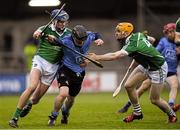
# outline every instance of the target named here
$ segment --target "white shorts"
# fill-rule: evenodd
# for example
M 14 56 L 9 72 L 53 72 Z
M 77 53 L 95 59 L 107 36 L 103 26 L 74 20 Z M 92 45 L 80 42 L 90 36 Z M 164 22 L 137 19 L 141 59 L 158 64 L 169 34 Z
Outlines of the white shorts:
M 139 65 L 137 66 L 139 70 L 146 74 L 150 79 L 152 83 L 155 83 L 160 84 L 164 83 L 167 77 L 168 67 L 166 61 L 161 67 L 161 69 L 154 71 L 150 71 L 147 69 L 146 69 L 141 65 Z
M 46 85 L 50 86 L 55 77 L 56 73 L 58 69 L 59 64 L 52 64 L 47 61 L 41 57 L 37 55 L 35 55 L 33 59 L 32 67 L 31 71 L 32 70 L 35 68 L 39 70 L 40 70 L 41 74 L 41 82 Z

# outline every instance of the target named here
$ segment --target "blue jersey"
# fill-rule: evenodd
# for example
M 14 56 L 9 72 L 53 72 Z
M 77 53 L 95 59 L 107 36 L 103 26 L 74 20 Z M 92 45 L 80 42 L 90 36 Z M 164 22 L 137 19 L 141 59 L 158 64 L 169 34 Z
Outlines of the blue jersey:
M 88 34 L 87 38 L 84 42 L 82 46 L 76 46 L 73 39 L 71 35 L 68 36 L 63 38 L 64 39 L 58 39 L 58 44 L 63 44 L 83 54 L 87 54 L 88 51 L 92 42 L 100 37 L 101 36 L 97 33 L 89 32 L 88 30 L 87 34 Z M 63 60 L 63 64 L 67 67 L 73 71 L 77 73 L 80 73 L 84 71 L 86 69 L 81 67 L 80 68 L 80 64 L 84 62 L 84 58 L 71 50 L 65 47 L 63 47 L 64 55 Z
M 175 72 L 176 74 L 177 70 L 178 62 L 176 51 L 176 44 L 170 41 L 165 37 L 161 38 L 156 48 L 162 55 L 163 56 L 164 56 L 166 63 L 167 61 L 168 67 L 168 72 Z

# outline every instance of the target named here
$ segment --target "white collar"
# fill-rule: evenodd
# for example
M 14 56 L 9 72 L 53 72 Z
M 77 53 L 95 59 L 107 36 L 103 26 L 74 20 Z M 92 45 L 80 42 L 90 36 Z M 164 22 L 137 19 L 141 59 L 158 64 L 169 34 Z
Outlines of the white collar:
M 128 36 L 125 41 L 126 45 L 128 43 L 130 38 L 132 35 L 132 34 Z

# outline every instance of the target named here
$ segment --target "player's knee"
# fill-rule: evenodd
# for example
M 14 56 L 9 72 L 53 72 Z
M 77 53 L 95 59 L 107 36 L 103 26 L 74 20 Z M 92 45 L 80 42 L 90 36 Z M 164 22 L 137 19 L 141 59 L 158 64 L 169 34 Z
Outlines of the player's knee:
M 67 96 L 70 95 L 66 92 L 60 92 L 59 96 L 63 98 L 69 97 Z
M 127 91 L 129 91 L 133 90 L 133 87 L 131 85 L 125 84 L 124 86 Z
M 171 85 L 171 89 L 177 90 L 178 89 L 178 85 Z
M 31 99 L 33 104 L 34 104 L 34 105 L 39 103 L 39 99 L 38 98 L 35 98 Z
M 142 94 L 147 90 L 143 88 L 144 89 L 140 89 L 139 91 L 136 91 L 141 94 Z
M 151 103 L 155 105 L 159 104 L 158 103 L 158 100 L 156 99 L 150 98 Z

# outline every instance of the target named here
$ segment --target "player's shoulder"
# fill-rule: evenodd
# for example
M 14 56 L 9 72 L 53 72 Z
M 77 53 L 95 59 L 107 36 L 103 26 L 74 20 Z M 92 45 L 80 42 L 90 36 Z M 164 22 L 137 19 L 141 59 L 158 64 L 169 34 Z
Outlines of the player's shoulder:
M 162 37 L 161 39 L 160 37 L 159 43 L 163 44 L 167 44 L 168 43 L 168 39 L 166 37 Z
M 135 32 L 137 33 L 133 33 L 130 38 L 131 39 L 136 40 L 142 38 L 146 37 L 145 36 L 144 34 L 140 32 Z
M 73 32 L 72 31 L 71 29 L 66 27 L 65 31 L 69 33 Z
M 62 40 L 65 44 L 68 44 L 73 43 L 73 40 L 71 35 L 67 35 L 63 37 Z
M 87 31 L 87 35 L 94 35 L 94 32 L 90 31 Z
M 161 36 L 160 41 L 167 41 L 167 38 L 166 37 L 162 37 Z

